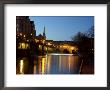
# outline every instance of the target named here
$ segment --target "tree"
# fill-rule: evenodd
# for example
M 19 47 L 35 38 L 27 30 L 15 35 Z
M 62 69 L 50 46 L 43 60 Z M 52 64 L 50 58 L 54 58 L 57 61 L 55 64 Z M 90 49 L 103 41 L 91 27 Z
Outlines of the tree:
M 89 44 L 87 45 L 92 44 L 91 47 L 92 45 L 91 49 L 94 45 L 94 41 L 93 43 L 94 37 L 94 26 L 91 26 L 90 30 L 89 28 L 88 31 L 84 33 L 80 32 L 79 32 L 74 36 L 71 37 L 71 38 L 75 45 L 76 44 L 80 50 L 82 49 L 86 49 L 87 47 L 86 43 L 87 44 Z M 91 42 L 92 42 L 92 43 L 91 44 Z
M 86 42 L 87 42 L 88 38 L 84 33 L 78 32 L 74 37 L 73 35 L 72 40 L 77 47 L 78 47 L 79 51 L 80 52 L 84 51 Z
M 72 40 L 76 43 L 80 43 L 78 42 L 81 41 L 83 36 L 84 36 L 84 34 L 80 32 L 78 32 L 73 38 L 72 36 Z
M 94 26 L 91 26 L 91 28 L 89 28 L 87 32 L 84 34 L 89 38 L 94 38 Z
M 85 61 L 91 59 L 95 58 L 94 57 L 94 52 L 92 51 L 94 48 L 94 27 L 93 26 L 89 29 L 87 30 L 89 31 L 82 33 L 83 32 L 78 32 L 76 35 L 71 38 L 74 44 L 78 47 L 78 51 L 83 57 L 84 60 L 85 58 Z M 92 52 L 92 53 L 91 54 L 91 52 Z

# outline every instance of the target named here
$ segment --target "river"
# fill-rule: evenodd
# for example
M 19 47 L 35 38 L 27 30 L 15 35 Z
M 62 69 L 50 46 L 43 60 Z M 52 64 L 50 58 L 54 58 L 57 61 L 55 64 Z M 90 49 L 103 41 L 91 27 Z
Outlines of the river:
M 17 68 L 19 68 L 18 70 L 18 74 L 26 74 L 24 73 L 27 69 L 25 68 L 31 66 L 32 70 L 31 68 L 33 74 L 79 74 L 80 72 L 81 61 L 78 55 L 66 54 L 58 54 L 53 53 L 49 54 L 42 56 L 36 56 L 38 55 L 34 56 L 33 63 L 33 65 L 32 65 L 27 61 L 26 60 L 28 59 L 25 59 L 19 60 L 19 65 L 17 65 Z

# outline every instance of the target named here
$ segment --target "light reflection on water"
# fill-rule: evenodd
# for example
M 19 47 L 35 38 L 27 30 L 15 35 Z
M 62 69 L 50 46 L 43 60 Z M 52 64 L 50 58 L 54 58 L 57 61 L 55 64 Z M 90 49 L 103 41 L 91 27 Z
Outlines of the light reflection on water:
M 38 63 L 33 65 L 35 66 L 33 67 L 37 67 L 35 68 L 34 69 L 34 74 L 74 74 L 72 73 L 76 74 L 74 73 L 79 73 L 80 63 L 79 57 L 78 56 L 66 55 L 48 55 L 44 56 L 38 56 L 36 62 Z
M 20 60 L 20 73 L 23 74 L 24 72 L 24 64 L 23 66 L 24 62 L 23 60 Z
M 81 60 L 80 62 L 79 56 L 67 55 L 58 55 L 46 54 L 48 55 L 40 56 L 34 56 L 33 65 L 32 64 L 33 69 L 32 70 L 33 74 L 78 74 L 79 72 L 80 66 Z M 23 60 L 18 61 L 20 62 L 20 65 L 17 66 L 18 70 L 18 74 L 23 74 L 24 72 L 24 75 L 26 71 L 27 73 L 29 69 L 29 66 L 31 66 L 31 63 L 30 65 L 27 59 L 27 62 L 25 58 L 24 62 Z

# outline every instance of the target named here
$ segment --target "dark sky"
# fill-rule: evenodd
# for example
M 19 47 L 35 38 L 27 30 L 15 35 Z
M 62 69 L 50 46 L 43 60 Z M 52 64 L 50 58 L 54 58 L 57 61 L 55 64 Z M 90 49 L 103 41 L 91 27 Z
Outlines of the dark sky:
M 35 25 L 36 33 L 36 35 L 39 35 L 41 33 L 42 35 L 44 28 L 45 25 L 46 35 L 47 39 L 57 41 L 62 41 L 66 40 L 69 41 L 71 40 L 71 36 L 74 36 L 77 32 L 81 31 L 79 32 L 85 32 L 94 25 L 94 16 L 30 16 L 30 20 L 34 21 Z

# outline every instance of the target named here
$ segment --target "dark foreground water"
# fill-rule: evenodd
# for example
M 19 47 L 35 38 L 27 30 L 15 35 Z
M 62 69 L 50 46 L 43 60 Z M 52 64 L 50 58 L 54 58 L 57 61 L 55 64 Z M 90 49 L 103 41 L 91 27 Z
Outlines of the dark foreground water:
M 79 56 L 70 54 L 46 54 L 48 55 L 40 56 L 34 56 L 33 63 L 33 65 L 29 63 L 27 59 L 26 58 L 19 60 L 19 65 L 17 65 L 17 73 L 20 74 L 25 74 L 26 70 L 28 74 L 29 71 L 27 71 L 31 68 L 33 74 L 78 74 L 80 72 L 81 60 L 80 61 Z M 29 68 L 27 70 L 27 67 L 31 67 Z

